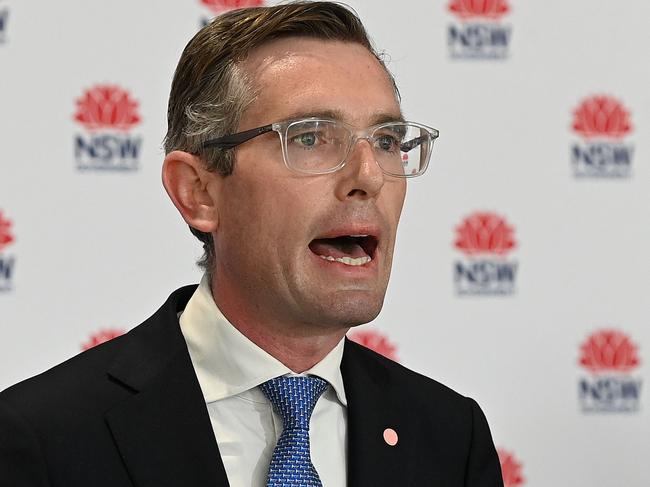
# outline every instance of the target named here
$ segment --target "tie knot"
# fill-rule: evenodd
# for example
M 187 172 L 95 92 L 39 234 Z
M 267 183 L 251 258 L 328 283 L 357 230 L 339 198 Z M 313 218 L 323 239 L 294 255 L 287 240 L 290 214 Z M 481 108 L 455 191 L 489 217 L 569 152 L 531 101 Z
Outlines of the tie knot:
M 316 403 L 319 398 L 329 385 L 326 380 L 313 376 L 302 376 L 292 377 L 282 376 L 269 380 L 259 386 L 282 419 L 284 430 L 291 429 L 298 429 L 309 430 L 309 421 Z

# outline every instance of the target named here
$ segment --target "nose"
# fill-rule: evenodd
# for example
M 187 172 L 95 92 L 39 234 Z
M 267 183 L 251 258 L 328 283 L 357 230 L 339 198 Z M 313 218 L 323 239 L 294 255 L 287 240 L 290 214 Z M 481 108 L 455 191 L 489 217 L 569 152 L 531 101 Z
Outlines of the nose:
M 363 199 L 376 198 L 379 194 L 385 182 L 385 176 L 377 162 L 372 145 L 372 139 L 369 137 L 364 137 L 356 140 L 353 145 L 349 154 L 345 167 L 340 170 L 340 178 L 337 188 L 337 197 L 341 200 L 348 198 L 359 198 Z

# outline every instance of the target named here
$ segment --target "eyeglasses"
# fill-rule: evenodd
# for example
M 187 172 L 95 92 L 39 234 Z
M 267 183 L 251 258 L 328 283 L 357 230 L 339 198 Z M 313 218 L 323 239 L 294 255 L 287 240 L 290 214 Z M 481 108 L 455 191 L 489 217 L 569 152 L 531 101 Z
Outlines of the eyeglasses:
M 424 173 L 429 163 L 434 141 L 439 135 L 438 130 L 414 122 L 393 122 L 383 123 L 364 129 L 357 129 L 341 121 L 317 118 L 307 118 L 280 122 L 205 141 L 201 147 L 206 148 L 231 149 L 245 142 L 268 132 L 275 131 L 280 137 L 285 165 L 291 170 L 314 175 L 332 173 L 344 167 L 351 151 L 356 142 L 361 139 L 367 140 L 372 147 L 377 164 L 385 174 L 396 177 L 407 178 L 418 176 Z

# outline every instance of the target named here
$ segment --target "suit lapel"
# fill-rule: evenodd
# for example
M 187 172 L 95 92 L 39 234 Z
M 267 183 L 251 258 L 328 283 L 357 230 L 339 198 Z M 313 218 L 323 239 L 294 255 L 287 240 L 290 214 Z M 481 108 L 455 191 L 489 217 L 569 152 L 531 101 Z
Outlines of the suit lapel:
M 182 293 L 176 292 L 148 322 L 132 331 L 125 339 L 130 339 L 108 373 L 111 378 L 132 391 L 133 395 L 107 412 L 105 418 L 135 487 L 181 487 L 192 486 L 227 487 L 228 483 L 208 414 L 178 323 L 177 312 L 183 309 L 193 290 L 184 288 Z
M 345 349 L 341 367 L 348 405 L 348 486 L 355 487 L 403 486 L 408 485 L 416 458 L 416 418 L 409 417 L 409 407 L 401 402 L 404 398 L 393 396 L 395 390 L 386 382 L 389 376 L 379 361 L 367 360 L 368 350 L 360 350 L 359 346 L 346 339 Z M 398 443 L 394 446 L 387 445 L 383 435 L 387 427 L 392 429 L 398 434 Z

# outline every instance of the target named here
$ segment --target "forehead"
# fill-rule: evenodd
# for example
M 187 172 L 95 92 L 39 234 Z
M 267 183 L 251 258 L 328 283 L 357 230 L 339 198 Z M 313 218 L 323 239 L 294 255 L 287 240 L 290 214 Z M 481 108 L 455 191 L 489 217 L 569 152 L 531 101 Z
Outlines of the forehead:
M 372 125 L 376 119 L 390 116 L 396 119 L 401 117 L 400 107 L 390 78 L 378 60 L 363 45 L 347 42 L 320 40 L 301 37 L 291 37 L 273 41 L 255 49 L 242 65 L 253 84 L 257 96 L 244 115 L 241 126 L 247 125 L 251 127 L 294 117 L 331 112 L 339 113 L 345 122 L 358 126 Z

